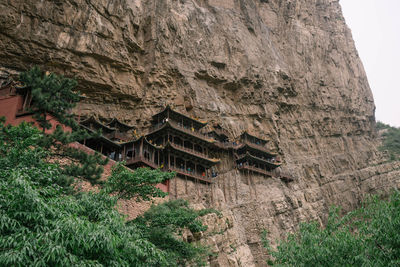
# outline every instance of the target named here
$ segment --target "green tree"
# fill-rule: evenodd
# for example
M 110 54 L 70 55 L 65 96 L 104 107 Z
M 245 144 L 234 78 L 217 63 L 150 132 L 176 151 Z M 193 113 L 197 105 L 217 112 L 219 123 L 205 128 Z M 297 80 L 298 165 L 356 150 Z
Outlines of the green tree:
M 106 193 L 110 194 L 115 193 L 119 199 L 127 199 L 136 198 L 137 201 L 143 200 L 147 201 L 155 197 L 165 197 L 167 194 L 155 187 L 156 184 L 161 183 L 167 180 L 171 179 L 175 176 L 175 172 L 163 172 L 159 169 L 153 170 L 146 168 L 138 168 L 133 172 L 125 167 L 121 164 L 118 164 L 113 167 L 112 175 L 108 178 L 104 187 Z
M 43 132 L 47 129 L 51 129 L 50 114 L 59 124 L 52 133 L 44 134 L 41 138 L 41 145 L 55 156 L 62 158 L 70 158 L 72 162 L 65 165 L 62 171 L 67 175 L 75 177 L 80 177 L 88 180 L 92 183 L 97 183 L 103 172 L 103 166 L 108 163 L 108 158 L 105 158 L 98 153 L 91 155 L 78 149 L 69 146 L 71 143 L 92 137 L 97 137 L 99 133 L 90 134 L 85 130 L 80 128 L 71 111 L 80 100 L 79 92 L 74 91 L 77 85 L 75 80 L 59 76 L 53 73 L 45 73 L 36 66 L 29 70 L 20 74 L 20 79 L 31 92 L 32 98 L 31 110 L 34 114 L 33 116 L 37 121 Z M 66 131 L 61 125 L 69 127 Z
M 385 124 L 381 122 L 377 122 L 376 126 L 378 130 L 382 130 L 382 134 L 383 140 L 382 146 L 379 148 L 382 150 L 388 151 L 391 160 L 400 160 L 400 128 L 393 127 L 389 125 Z
M 20 74 L 20 80 L 30 89 L 32 98 L 32 106 L 31 110 L 34 114 L 33 116 L 36 120 L 42 129 L 44 131 L 51 128 L 50 120 L 48 115 L 52 115 L 59 122 L 67 126 L 77 128 L 77 123 L 75 122 L 73 114 L 70 113 L 70 110 L 75 107 L 77 102 L 79 102 L 80 96 L 79 92 L 74 91 L 77 85 L 75 80 L 59 76 L 53 73 L 45 73 L 36 66 L 29 70 Z
M 108 195 L 103 189 L 99 193 L 77 192 L 65 181 L 66 177 L 60 165 L 47 161 L 52 153 L 42 146 L 43 133 L 29 124 L 23 123 L 17 127 L 4 126 L 4 119 L 0 123 L 0 266 L 147 266 L 170 266 L 185 265 L 193 259 L 206 257 L 205 251 L 185 245 L 179 237 L 173 234 L 183 231 L 186 226 L 198 232 L 204 228 L 197 220 L 199 213 L 191 209 L 185 204 L 166 204 L 149 212 L 154 215 L 145 215 L 140 219 L 129 222 L 115 208 L 117 197 Z M 172 230 L 168 239 L 154 239 L 156 234 L 154 229 L 162 229 L 163 226 L 164 232 Z M 170 248 L 173 241 L 174 237 L 178 246 Z M 186 254 L 182 259 L 176 257 L 180 254 Z M 151 219 L 162 215 L 160 218 Z
M 143 215 L 136 218 L 131 223 L 139 226 L 143 233 L 143 236 L 158 248 L 168 253 L 170 261 L 180 266 L 184 266 L 188 264 L 199 266 L 205 264 L 206 257 L 209 253 L 208 248 L 195 243 L 189 243 L 184 241 L 182 237 L 183 230 L 189 230 L 194 234 L 204 231 L 207 229 L 198 218 L 202 215 L 215 212 L 207 209 L 205 213 L 201 211 L 195 211 L 189 207 L 189 203 L 181 199 L 169 201 L 158 205 L 154 205 L 147 211 Z
M 286 266 L 400 266 L 400 192 L 396 191 L 391 196 L 389 200 L 383 200 L 375 196 L 368 199 L 361 208 L 344 216 L 340 217 L 338 208 L 332 208 L 330 212 L 326 227 L 321 227 L 317 222 L 305 223 L 301 224 L 299 231 L 289 235 L 285 240 L 280 241 L 277 248 L 273 249 L 266 238 L 267 234 L 265 232 L 263 238 L 264 245 L 268 250 L 273 259 L 268 261 L 269 265 Z

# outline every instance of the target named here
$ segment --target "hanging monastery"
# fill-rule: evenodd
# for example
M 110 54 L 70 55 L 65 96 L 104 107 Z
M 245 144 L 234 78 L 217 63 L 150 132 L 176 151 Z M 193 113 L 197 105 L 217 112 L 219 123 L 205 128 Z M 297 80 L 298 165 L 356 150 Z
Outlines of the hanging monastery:
M 151 117 L 151 125 L 146 132 L 139 133 L 135 126 L 129 125 L 115 118 L 110 121 L 100 121 L 94 117 L 84 118 L 77 116 L 78 121 L 82 128 L 92 132 L 100 133 L 97 137 L 81 141 L 83 145 L 96 151 L 115 161 L 124 161 L 127 167 L 133 170 L 140 167 L 147 167 L 164 171 L 174 171 L 178 179 L 191 180 L 196 183 L 212 184 L 219 174 L 221 159 L 228 163 L 228 169 L 237 169 L 248 176 L 257 174 L 266 177 L 272 177 L 279 178 L 285 182 L 293 182 L 293 177 L 281 173 L 280 168 L 282 162 L 277 154 L 268 150 L 266 146 L 269 141 L 253 135 L 245 131 L 237 138 L 230 136 L 229 132 L 218 125 L 210 125 L 206 122 L 177 111 L 168 105 L 162 110 Z M 24 121 L 33 122 L 32 113 L 28 113 L 31 97 L 28 90 L 14 82 L 2 80 L 0 84 L 0 116 L 6 116 L 6 122 L 14 125 Z M 162 189 L 178 197 L 177 189 L 171 188 L 170 181 L 166 181 Z

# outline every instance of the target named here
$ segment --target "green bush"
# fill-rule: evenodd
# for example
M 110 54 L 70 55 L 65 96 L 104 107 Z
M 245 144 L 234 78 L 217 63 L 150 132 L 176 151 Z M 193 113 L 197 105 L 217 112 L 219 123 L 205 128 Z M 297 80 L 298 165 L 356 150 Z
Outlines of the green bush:
M 393 160 L 400 160 L 400 128 L 393 127 L 388 125 L 381 122 L 377 122 L 377 129 L 380 130 L 385 130 L 383 134 L 382 133 L 383 140 L 383 144 L 381 148 L 381 150 L 385 150 L 389 152 L 390 159 Z
M 272 248 L 266 238 L 266 232 L 263 237 L 264 245 L 268 250 L 272 258 L 269 262 L 270 265 L 285 266 L 400 266 L 400 192 L 397 191 L 393 193 L 388 201 L 382 200 L 375 196 L 366 201 L 361 208 L 340 218 L 338 208 L 332 208 L 326 226 L 322 228 L 317 222 L 305 223 L 301 224 L 298 232 L 288 235 L 287 239 L 280 241 L 276 250 Z
M 23 123 L 17 127 L 5 126 L 0 122 L 0 266 L 176 266 L 185 264 L 206 256 L 204 248 L 184 242 L 177 234 L 185 228 L 200 231 L 205 229 L 197 219 L 197 212 L 189 208 L 186 204 L 168 203 L 155 207 L 139 219 L 129 222 L 115 208 L 117 198 L 106 194 L 107 190 L 102 190 L 98 193 L 75 192 L 70 185 L 71 182 L 59 165 L 47 162 L 49 152 L 41 146 L 43 133 L 30 125 Z M 147 214 L 162 215 L 157 220 Z

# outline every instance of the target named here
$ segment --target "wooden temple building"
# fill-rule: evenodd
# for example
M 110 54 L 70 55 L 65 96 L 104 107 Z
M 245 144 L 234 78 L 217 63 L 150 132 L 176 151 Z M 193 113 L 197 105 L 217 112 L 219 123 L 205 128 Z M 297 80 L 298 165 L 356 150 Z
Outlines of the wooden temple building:
M 163 110 L 152 116 L 151 126 L 148 132 L 144 135 L 139 136 L 136 132 L 136 128 L 114 119 L 108 123 L 103 123 L 92 117 L 80 122 L 83 128 L 97 132 L 102 131 L 98 137 L 83 141 L 85 145 L 117 161 L 126 161 L 127 167 L 134 169 L 140 167 L 158 168 L 165 171 L 175 171 L 179 177 L 190 179 L 203 183 L 212 183 L 214 178 L 218 175 L 217 166 L 220 161 L 215 155 L 224 156 L 216 151 L 232 151 L 228 155 L 232 155 L 232 165 L 242 172 L 262 175 L 268 177 L 278 177 L 276 170 L 281 164 L 278 155 L 265 148 L 268 141 L 245 132 L 235 141 L 229 140 L 229 133 L 217 124 L 206 128 L 207 123 L 173 110 L 170 106 L 166 106 Z M 287 176 L 284 181 L 291 181 Z
M 268 177 L 278 177 L 286 182 L 294 181 L 292 177 L 281 173 L 279 168 L 281 164 L 278 155 L 266 148 L 268 141 L 245 132 L 235 139 L 230 139 L 230 133 L 217 124 L 209 125 L 205 122 L 174 110 L 170 106 L 166 106 L 163 110 L 152 116 L 151 126 L 147 133 L 143 135 L 137 134 L 137 128 L 115 119 L 108 121 L 101 121 L 93 117 L 82 120 L 78 115 L 78 121 L 81 127 L 93 133 L 98 133 L 94 137 L 82 141 L 82 144 L 116 161 L 125 161 L 127 167 L 134 169 L 141 167 L 148 167 L 165 171 L 174 171 L 180 178 L 193 180 L 197 183 L 212 184 L 218 174 L 220 158 L 224 158 L 224 165 L 228 164 L 228 169 L 236 169 L 247 174 L 256 174 Z M 30 121 L 35 123 L 30 109 L 32 98 L 28 89 L 0 74 L 0 116 L 6 116 L 7 122 L 15 125 L 22 121 Z M 169 180 L 165 184 L 169 190 Z M 57 121 L 52 122 L 55 126 Z
M 244 171 L 257 173 L 266 176 L 274 176 L 273 170 L 279 167 L 282 164 L 276 154 L 269 151 L 265 146 L 268 141 L 261 139 L 246 132 L 244 132 L 240 137 L 240 142 L 236 149 L 235 155 L 238 169 Z

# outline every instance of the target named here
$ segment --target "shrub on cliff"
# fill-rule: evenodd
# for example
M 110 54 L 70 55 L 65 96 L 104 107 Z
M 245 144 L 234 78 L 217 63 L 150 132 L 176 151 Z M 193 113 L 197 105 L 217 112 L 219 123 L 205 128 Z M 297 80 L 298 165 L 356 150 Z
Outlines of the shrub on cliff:
M 385 124 L 381 122 L 377 122 L 377 129 L 379 130 L 383 130 L 382 136 L 383 138 L 383 144 L 381 148 L 383 150 L 384 150 L 388 151 L 390 156 L 391 160 L 400 160 L 400 128 L 393 127 L 389 125 Z
M 203 251 L 191 244 L 185 244 L 176 234 L 186 228 L 197 226 L 193 230 L 199 231 L 205 229 L 196 221 L 197 212 L 184 205 L 169 205 L 169 209 L 155 208 L 141 219 L 126 223 L 124 216 L 118 213 L 115 208 L 117 197 L 109 196 L 107 189 L 96 193 L 77 192 L 70 186 L 70 182 L 59 165 L 47 162 L 48 157 L 51 153 L 42 146 L 43 133 L 30 125 L 24 123 L 16 127 L 6 126 L 0 121 L 0 266 L 172 266 L 183 265 L 202 256 Z M 157 224 L 155 219 L 161 214 L 160 218 L 174 218 Z M 163 229 L 159 239 L 154 237 Z M 179 259 L 180 254 L 186 256 Z M 119 175 L 117 169 L 115 175 Z
M 273 259 L 269 261 L 269 265 L 286 266 L 400 266 L 400 192 L 396 191 L 391 196 L 389 200 L 382 200 L 375 196 L 367 200 L 361 208 L 342 217 L 339 216 L 339 209 L 332 207 L 326 226 L 321 228 L 317 222 L 305 223 L 301 224 L 298 232 L 291 234 L 284 240 L 280 242 L 276 250 L 272 249 L 264 234 L 263 242 Z

